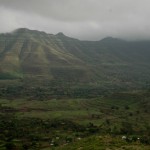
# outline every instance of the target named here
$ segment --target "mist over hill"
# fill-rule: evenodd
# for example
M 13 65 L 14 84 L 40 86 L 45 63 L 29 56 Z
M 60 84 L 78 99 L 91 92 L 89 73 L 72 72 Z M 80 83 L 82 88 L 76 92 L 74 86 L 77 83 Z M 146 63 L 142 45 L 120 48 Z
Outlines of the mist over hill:
M 149 78 L 150 70 L 150 41 L 126 41 L 119 39 L 108 37 L 102 40 L 98 41 L 82 41 L 67 36 L 62 33 L 61 32 L 55 35 L 39 31 L 26 29 L 27 28 L 20 28 L 13 32 L 4 34 L 0 34 L 0 76 L 1 88 L 19 86 L 31 88 L 37 87 L 41 87 L 56 88 L 55 90 L 64 93 L 64 91 L 77 88 L 86 89 L 86 93 L 90 87 L 97 93 L 102 89 L 124 89 L 145 88 L 149 87 L 150 76 Z

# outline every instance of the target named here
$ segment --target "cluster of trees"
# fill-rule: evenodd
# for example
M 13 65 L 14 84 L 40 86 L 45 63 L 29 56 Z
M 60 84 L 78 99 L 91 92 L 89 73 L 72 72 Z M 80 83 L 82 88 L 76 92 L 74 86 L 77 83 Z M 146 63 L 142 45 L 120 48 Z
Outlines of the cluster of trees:
M 92 98 L 97 97 L 103 95 L 109 95 L 109 94 L 114 92 L 116 90 L 114 89 L 110 89 L 104 88 L 100 86 L 96 86 L 92 85 L 93 86 L 88 85 L 84 86 L 85 87 L 79 85 L 73 86 L 73 85 L 71 86 L 63 84 L 57 85 L 50 85 L 52 84 L 45 86 L 37 86 L 17 85 L 13 84 L 11 87 L 11 85 L 7 86 L 6 85 L 2 87 L 1 85 L 0 88 L 0 97 L 3 98 L 19 98 L 24 97 L 38 99 L 42 99 L 61 98 Z

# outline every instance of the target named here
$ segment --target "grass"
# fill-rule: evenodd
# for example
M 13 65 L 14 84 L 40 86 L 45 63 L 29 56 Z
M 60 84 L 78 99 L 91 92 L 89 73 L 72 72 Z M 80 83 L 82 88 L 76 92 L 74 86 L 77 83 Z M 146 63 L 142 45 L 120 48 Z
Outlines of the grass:
M 62 99 L 40 100 L 27 100 L 23 99 L 17 100 L 19 99 L 13 100 L 6 100 L 4 99 L 0 101 L 0 104 L 3 106 L 11 107 L 17 110 L 16 115 L 20 116 L 21 117 L 32 117 L 44 119 L 70 119 L 82 124 L 82 123 L 86 122 L 93 122 L 97 124 L 101 122 L 103 122 L 107 119 L 110 121 L 115 122 L 119 122 L 123 121 L 127 119 L 131 121 L 131 122 L 135 122 L 136 119 L 139 119 L 139 122 L 143 123 L 142 122 L 141 118 L 145 118 L 148 122 L 148 117 L 149 113 L 144 113 L 144 108 L 140 108 L 140 102 L 142 101 L 137 100 L 138 96 L 137 97 L 137 98 L 132 95 L 128 95 L 128 97 L 124 98 L 114 96 L 110 98 L 111 97 L 102 97 L 90 99 Z M 139 112 L 139 108 L 140 110 L 142 112 Z
M 57 148 L 52 148 L 54 147 L 43 149 L 44 150 L 52 150 L 50 149 L 59 150 L 144 150 L 149 150 L 150 147 L 145 145 L 141 145 L 138 141 L 131 144 L 132 143 L 128 143 L 120 138 L 122 137 L 120 136 L 116 137 L 112 137 L 108 135 L 104 136 L 100 136 L 96 135 L 98 136 L 91 136 L 87 138 L 79 140 L 76 141 L 70 144 L 69 143 L 61 147 Z
M 0 116 L 3 121 L 1 122 L 3 126 L 4 130 L 0 133 L 0 137 L 3 137 L 0 143 L 0 149 L 4 148 L 5 142 L 4 140 L 9 134 L 14 136 L 17 134 L 20 136 L 24 133 L 23 137 L 27 138 L 13 138 L 13 144 L 18 145 L 17 147 L 21 147 L 21 143 L 26 144 L 32 147 L 35 142 L 38 149 L 45 150 L 52 150 L 50 149 L 59 150 L 103 150 L 149 150 L 150 146 L 137 141 L 135 142 L 131 142 L 123 141 L 121 138 L 122 135 L 133 136 L 137 136 L 144 137 L 145 135 L 149 137 L 150 126 L 149 109 L 148 110 L 150 94 L 146 93 L 140 93 L 139 91 L 134 93 L 118 93 L 107 96 L 88 99 L 52 99 L 48 100 L 44 99 L 43 100 L 13 99 L 14 100 L 2 99 L 0 101 Z M 55 140 L 55 146 L 50 146 L 50 141 Z M 71 141 L 67 143 L 67 139 L 71 139 Z M 59 140 L 56 140 L 56 136 L 60 138 Z M 20 140 L 22 142 L 16 142 L 16 140 Z M 6 123 L 8 127 L 5 127 Z M 39 140 L 34 140 L 37 138 Z M 15 129 L 9 128 L 11 127 Z M 79 140 L 79 136 L 81 139 Z

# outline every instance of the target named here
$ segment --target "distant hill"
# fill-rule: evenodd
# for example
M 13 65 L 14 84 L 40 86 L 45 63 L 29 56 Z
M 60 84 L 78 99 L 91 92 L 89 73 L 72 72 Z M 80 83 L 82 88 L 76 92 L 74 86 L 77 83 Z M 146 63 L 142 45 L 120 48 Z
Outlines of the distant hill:
M 43 86 L 52 87 L 56 86 L 56 84 L 58 88 L 60 85 L 67 88 L 74 88 L 78 85 L 81 89 L 87 88 L 94 87 L 94 90 L 100 87 L 103 89 L 113 89 L 117 88 L 120 89 L 133 88 L 131 89 L 138 88 L 149 87 L 150 83 L 150 41 L 139 41 L 131 42 L 118 39 L 110 37 L 103 39 L 99 41 L 81 41 L 77 39 L 71 38 L 61 33 L 55 35 L 42 32 L 34 30 L 30 30 L 25 28 L 20 28 L 11 33 L 0 34 L 0 78 L 1 88 L 17 85 L 25 87 L 29 86 L 33 88 L 36 86 L 39 87 Z

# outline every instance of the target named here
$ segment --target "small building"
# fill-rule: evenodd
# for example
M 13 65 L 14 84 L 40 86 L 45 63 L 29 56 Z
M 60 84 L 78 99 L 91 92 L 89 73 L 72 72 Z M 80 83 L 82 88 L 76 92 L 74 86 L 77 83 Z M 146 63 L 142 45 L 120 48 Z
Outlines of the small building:
M 128 138 L 126 136 L 122 136 L 122 140 L 126 140 Z

